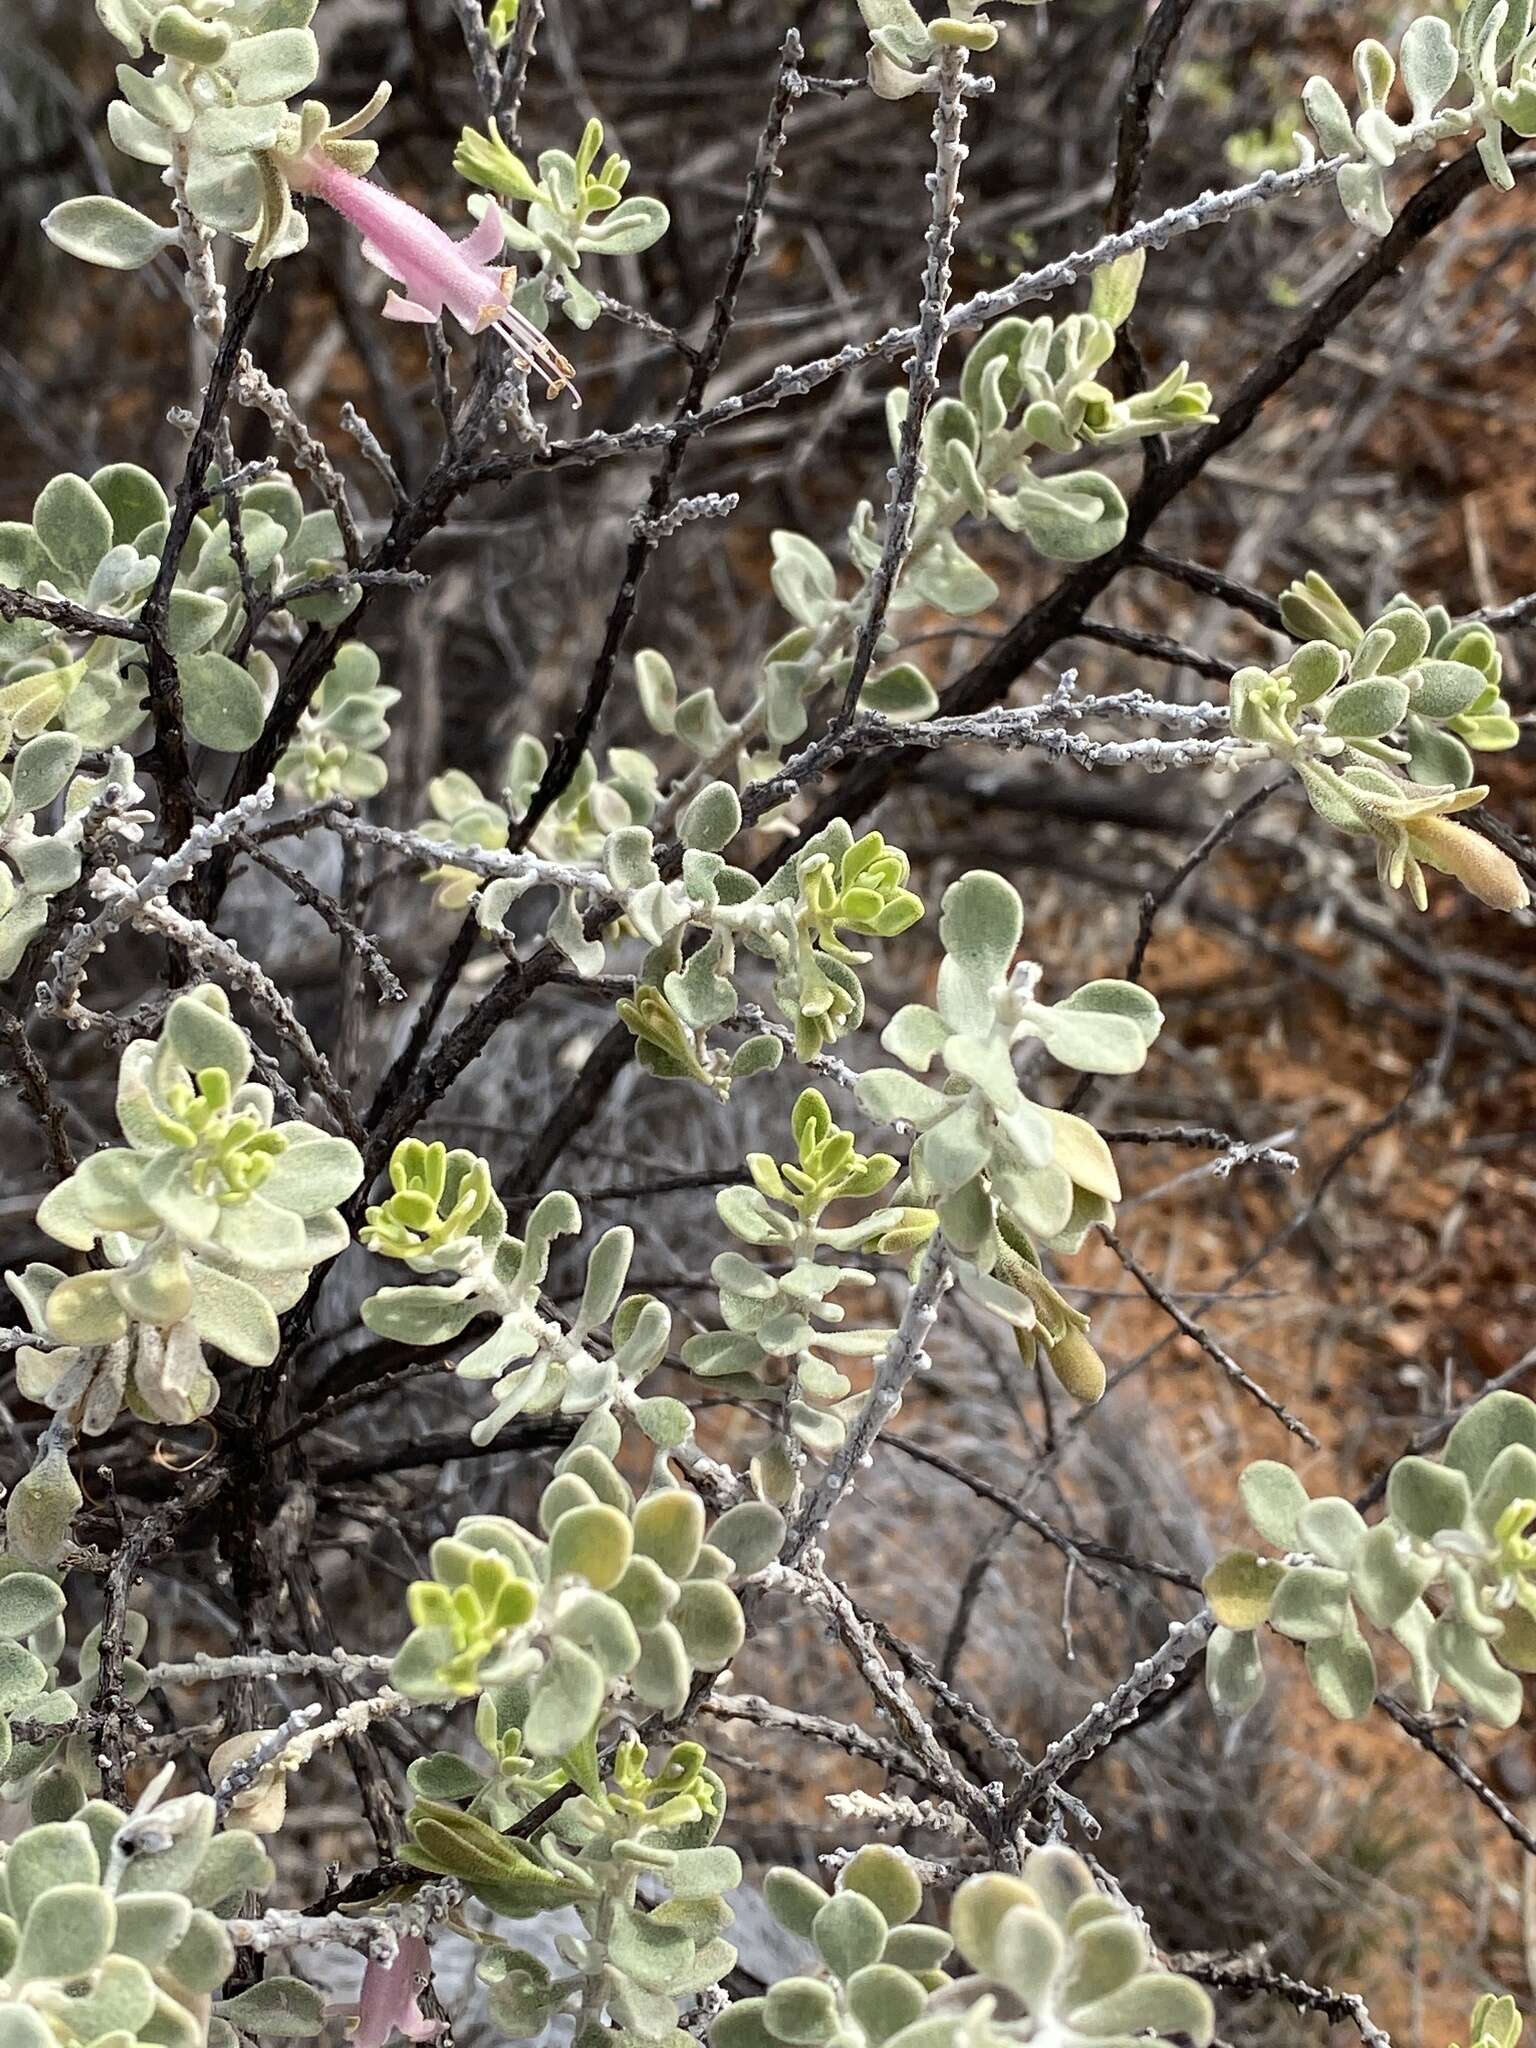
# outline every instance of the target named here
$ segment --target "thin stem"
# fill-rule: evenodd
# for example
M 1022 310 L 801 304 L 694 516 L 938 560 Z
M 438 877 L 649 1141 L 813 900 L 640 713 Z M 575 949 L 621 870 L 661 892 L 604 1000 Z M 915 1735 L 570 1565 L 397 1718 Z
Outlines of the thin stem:
M 940 57 L 938 93 L 933 125 L 935 167 L 930 176 L 932 203 L 917 337 L 909 369 L 907 399 L 885 517 L 885 532 L 880 557 L 869 580 L 866 605 L 854 646 L 851 668 L 836 724 L 845 728 L 854 718 L 902 571 L 912 548 L 916 502 L 923 475 L 923 436 L 928 414 L 939 392 L 938 367 L 946 335 L 946 314 L 951 290 L 951 268 L 962 198 L 959 180 L 967 152 L 960 138 L 966 111 L 965 93 L 967 52 L 959 47 L 944 49 Z

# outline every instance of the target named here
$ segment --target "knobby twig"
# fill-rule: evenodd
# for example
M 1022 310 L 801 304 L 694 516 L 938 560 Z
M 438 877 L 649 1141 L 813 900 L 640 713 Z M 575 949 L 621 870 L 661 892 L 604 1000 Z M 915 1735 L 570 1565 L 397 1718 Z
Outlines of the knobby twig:
M 1326 1986 L 1316 1986 L 1274 1968 L 1268 1963 L 1243 1957 L 1227 1958 L 1185 1954 L 1168 1957 L 1169 1967 L 1212 1988 L 1226 1991 L 1238 1998 L 1267 1997 L 1286 2002 L 1299 2011 L 1320 2013 L 1332 2021 L 1352 2024 L 1367 2048 L 1394 2048 L 1389 2035 L 1373 2021 L 1364 2000 L 1356 1993 L 1340 1992 Z
M 939 390 L 938 367 L 945 339 L 953 254 L 962 200 L 961 173 L 967 152 L 960 138 L 966 111 L 965 90 L 967 52 L 962 48 L 946 48 L 940 57 L 933 134 L 935 165 L 930 177 L 932 205 L 917 338 L 909 368 L 907 398 L 885 516 L 885 532 L 879 559 L 869 579 L 866 605 L 859 626 L 837 725 L 845 728 L 854 718 L 898 582 L 913 545 L 916 504 L 923 473 L 923 439 L 926 421 Z
M 1172 1687 L 1182 1671 L 1203 1652 L 1217 1623 L 1209 1610 L 1203 1608 L 1187 1622 L 1173 1622 L 1161 1647 L 1134 1666 L 1130 1674 L 1103 1700 L 1095 1703 L 1076 1726 L 1048 1746 L 1039 1764 L 1021 1778 L 1008 1797 L 1002 1816 L 1010 1833 L 1034 1804 L 1066 1775 L 1081 1768 L 1122 1730 L 1134 1724 L 1149 1700 Z
M 908 1382 L 927 1362 L 924 1347 L 937 1319 L 939 1301 L 950 1281 L 950 1267 L 942 1232 L 936 1229 L 930 1238 L 897 1329 L 876 1364 L 871 1387 L 845 1437 L 791 1519 L 781 1553 L 782 1563 L 793 1567 L 810 1543 L 824 1536 L 834 1512 L 858 1470 L 870 1462 L 873 1446 L 886 1422 L 894 1415 Z
M 148 700 L 161 779 L 163 846 L 168 849 L 185 841 L 192 830 L 195 800 L 176 659 L 168 639 L 171 593 L 197 515 L 208 499 L 206 476 L 215 459 L 223 413 L 242 352 L 269 281 L 267 270 L 248 270 L 217 348 L 170 518 L 168 534 L 153 585 L 142 607 L 140 621 L 148 648 Z

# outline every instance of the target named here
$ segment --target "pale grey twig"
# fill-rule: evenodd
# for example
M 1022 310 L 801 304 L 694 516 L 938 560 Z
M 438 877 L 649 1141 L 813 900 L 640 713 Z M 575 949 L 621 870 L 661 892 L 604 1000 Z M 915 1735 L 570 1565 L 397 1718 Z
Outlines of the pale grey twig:
M 222 1819 L 239 1795 L 253 1787 L 268 1769 L 280 1759 L 292 1740 L 307 1731 L 325 1710 L 318 1702 L 294 1710 L 247 1755 L 237 1760 L 222 1777 L 214 1789 L 215 1809 Z
M 593 294 L 603 311 L 624 325 L 664 343 L 690 361 L 697 360 L 698 350 L 675 330 L 653 315 L 601 290 L 595 290 Z
M 503 62 L 503 88 L 498 123 L 509 146 L 516 152 L 519 147 L 519 130 L 522 98 L 534 50 L 535 39 L 545 13 L 545 0 L 521 0 L 513 37 Z
M 270 1909 L 257 1918 L 229 1920 L 223 1924 L 235 1946 L 263 1952 L 278 1947 L 335 1944 L 363 1952 L 374 1962 L 387 1965 L 397 1958 L 401 1935 L 423 1935 L 457 1905 L 464 1892 L 455 1879 L 439 1879 L 419 1886 L 409 1896 L 374 1904 L 365 1915 L 338 1911 L 318 1914 L 286 1909 Z
M 338 902 L 320 889 L 306 875 L 270 854 L 248 834 L 239 834 L 234 842 L 247 856 L 277 878 L 295 897 L 314 911 L 338 939 L 360 961 L 374 982 L 381 1001 L 398 1002 L 405 1000 L 405 990 L 377 943 L 361 926 L 348 917 Z
M 1388 2033 L 1374 2022 L 1361 1995 L 1313 1985 L 1274 1968 L 1262 1959 L 1183 1954 L 1166 1957 L 1170 1968 L 1212 1988 L 1224 1990 L 1240 1998 L 1266 1996 L 1280 1999 L 1301 2011 L 1319 2013 L 1336 2022 L 1344 2021 L 1354 2026 L 1367 2048 L 1394 2048 Z
M 1148 1701 L 1174 1684 L 1180 1672 L 1204 1649 L 1217 1622 L 1208 1608 L 1203 1608 L 1187 1621 L 1172 1623 L 1163 1644 L 1147 1658 L 1138 1661 L 1126 1678 L 1104 1699 L 1094 1704 L 1080 1722 L 1048 1746 L 1040 1762 L 1020 1779 L 1008 1797 L 1003 1816 L 1009 1833 L 1018 1827 L 1028 1810 L 1063 1778 L 1099 1752 L 1120 1730 L 1135 1721 Z
M 378 825 L 332 808 L 323 822 L 342 839 L 383 846 L 419 862 L 467 869 L 487 880 L 512 879 L 603 896 L 611 890 L 607 877 L 601 869 L 550 861 L 529 853 L 493 851 L 431 839 L 421 834 Z
M 287 816 L 270 820 L 253 828 L 242 836 L 252 841 L 264 844 L 281 838 L 300 836 L 318 827 L 326 825 L 336 816 L 350 817 L 354 814 L 352 800 L 339 794 L 323 798 Z
M 975 1854 L 943 1859 L 917 1856 L 903 1850 L 903 1859 L 928 1894 L 946 1894 L 954 1891 L 968 1876 L 993 1869 L 995 1865 L 990 1855 Z M 817 1862 L 835 1879 L 850 1862 L 858 1851 L 850 1848 L 831 1850 L 818 1855 Z
M 792 1056 L 795 1052 L 794 1032 L 786 1026 L 770 1018 L 755 1004 L 743 1002 L 731 1018 L 726 1020 L 722 1028 L 774 1036 Z M 850 1091 L 856 1087 L 860 1077 L 853 1068 L 833 1054 L 824 1053 L 797 1061 L 800 1065 Z
M 355 440 L 361 453 L 384 482 L 390 494 L 392 508 L 397 514 L 409 505 L 411 500 L 393 461 L 368 422 L 351 401 L 346 400 L 340 410 L 340 424 Z
M 651 518 L 646 512 L 636 512 L 631 521 L 631 531 L 651 541 L 657 541 L 673 534 L 685 523 L 707 518 L 726 518 L 735 512 L 741 502 L 737 492 L 724 494 L 710 492 L 677 501 L 659 515 Z
M 366 1734 L 373 1722 L 412 1712 L 421 1704 L 386 1686 L 371 1697 L 345 1700 L 328 1721 L 317 1720 L 325 1710 L 318 1702 L 294 1711 L 247 1756 L 237 1761 L 215 1789 L 215 1801 L 221 1815 L 226 1814 L 239 1796 L 269 1771 L 287 1774 L 303 1768 L 314 1756 L 339 1742 L 349 1743 Z
M 287 391 L 276 385 L 248 352 L 241 348 L 236 365 L 233 391 L 242 404 L 264 416 L 276 437 L 288 447 L 297 466 L 312 476 L 338 522 L 346 564 L 356 566 L 363 560 L 363 548 L 344 482 L 335 468 L 323 443 L 312 433 L 298 413 Z
M 155 861 L 136 883 L 127 870 L 100 870 L 92 879 L 93 892 L 106 899 L 103 909 L 89 925 L 79 923 L 51 960 L 48 980 L 40 984 L 36 996 L 43 1013 L 60 1015 L 66 1023 L 79 1021 L 78 997 L 91 956 L 103 950 L 110 936 L 133 920 L 138 910 L 166 895 L 235 835 L 250 826 L 275 800 L 275 787 L 269 782 L 224 812 L 194 825 L 180 847 Z
M 829 1716 L 788 1708 L 756 1695 L 711 1693 L 699 1701 L 699 1711 L 717 1719 L 746 1721 L 765 1729 L 829 1743 L 861 1761 L 874 1763 L 893 1775 L 912 1776 L 915 1767 L 906 1752 L 851 1723 L 839 1721 Z
M 1242 185 L 1211 191 L 1019 277 L 996 291 L 981 293 L 951 309 L 945 316 L 945 333 L 980 327 L 1034 299 L 1046 298 L 1121 257 L 1227 221 L 1238 212 L 1332 181 L 1348 160 L 1341 156 L 1287 172 L 1268 171 Z M 552 444 L 547 460 L 592 463 L 709 432 L 743 415 L 807 393 L 835 377 L 909 352 L 920 340 L 917 326 L 906 326 L 799 365 L 784 365 L 753 388 L 674 421 L 643 424 L 618 433 L 595 432 L 574 441 Z M 504 480 L 529 466 L 526 459 L 495 458 L 466 467 L 455 480 L 464 488 L 476 482 Z
M 235 496 L 255 483 L 276 473 L 279 468 L 277 458 L 269 455 L 251 460 L 234 468 L 208 485 L 207 492 L 210 501 L 224 496 Z
M 1149 771 L 1231 761 L 1241 744 L 1227 735 L 1213 740 L 1203 733 L 1228 726 L 1227 708 L 1207 702 L 1187 706 L 1163 701 L 1140 689 L 1099 697 L 1081 696 L 1075 690 L 1075 671 L 1068 670 L 1048 697 L 1033 706 L 993 708 L 982 712 L 906 723 L 872 711 L 859 714 L 848 725 L 832 728 L 789 759 L 775 776 L 751 783 L 744 794 L 743 812 L 750 824 L 853 754 L 893 746 L 936 749 L 979 744 L 1002 752 L 1035 747 L 1056 758 L 1070 758 L 1085 767 L 1135 765 Z M 1078 721 L 1088 717 L 1144 720 L 1180 730 L 1178 738 L 1104 742 L 1050 720 Z
M 271 1909 L 255 1919 L 236 1918 L 225 1923 L 225 1930 L 235 1947 L 263 1953 L 278 1947 L 336 1945 L 363 1952 L 371 1962 L 387 1967 L 399 1954 L 399 1936 L 387 1915 L 391 1909 L 386 1906 L 362 1916 L 338 1911 L 321 1915 L 307 1915 L 297 1910 Z
M 1250 1149 L 1239 1146 L 1217 1158 L 1187 1169 L 1132 1195 L 1120 1204 L 1118 1212 L 1121 1216 L 1144 1204 L 1164 1199 L 1170 1194 L 1196 1184 L 1208 1178 L 1226 1178 L 1242 1164 L 1263 1162 L 1278 1165 L 1278 1170 L 1292 1172 L 1299 1170 L 1299 1160 L 1292 1154 L 1274 1149 L 1296 1135 L 1296 1127 L 1290 1126 L 1275 1132 L 1269 1140 Z
M 950 294 L 952 260 L 962 197 L 959 180 L 967 152 L 960 138 L 965 115 L 964 86 L 968 53 L 963 47 L 945 47 L 939 60 L 937 99 L 933 124 L 935 167 L 929 178 L 932 201 L 917 339 L 909 367 L 907 405 L 890 482 L 881 554 L 869 579 L 867 601 L 855 641 L 850 670 L 836 724 L 844 728 L 854 719 L 899 578 L 912 549 L 916 502 L 923 475 L 923 437 L 926 420 L 939 390 L 938 366 L 946 335 L 945 316 Z
M 503 83 L 500 66 L 492 45 L 481 0 L 449 0 L 461 31 L 485 117 L 494 121 L 502 97 Z
M 1238 1166 L 1255 1164 L 1287 1173 L 1298 1172 L 1300 1162 L 1296 1155 L 1271 1143 L 1251 1143 L 1213 1127 L 1181 1126 L 1148 1129 L 1100 1128 L 1100 1135 L 1110 1144 L 1158 1145 L 1167 1144 L 1192 1149 L 1215 1149 L 1223 1155 L 1210 1167 L 1218 1178 L 1227 1178 Z
M 1536 591 L 1500 606 L 1485 607 L 1466 615 L 1464 623 L 1481 623 L 1495 630 L 1524 627 L 1536 622 Z
M 330 595 L 347 595 L 355 589 L 391 588 L 422 589 L 432 580 L 426 572 L 399 568 L 361 569 L 337 572 L 287 586 L 273 598 L 271 609 L 283 609 L 302 599 Z
M 302 1676 L 323 1672 L 333 1676 L 354 1677 L 367 1674 L 382 1675 L 389 1671 L 392 1660 L 387 1656 L 350 1652 L 339 1647 L 329 1652 L 285 1651 L 230 1655 L 219 1658 L 203 1652 L 188 1661 L 163 1663 L 153 1667 L 148 1675 L 151 1686 L 221 1683 L 233 1679 Z
M 845 1589 L 826 1572 L 819 1550 L 808 1549 L 798 1569 L 773 1564 L 760 1576 L 763 1586 L 794 1591 L 800 1600 L 820 1609 L 829 1617 L 878 1709 L 923 1768 L 920 1775 L 984 1829 L 997 1818 L 991 1798 L 962 1775 L 909 1695 L 904 1678 L 888 1665 Z
M 826 1462 L 819 1479 L 794 1512 L 781 1551 L 782 1562 L 793 1567 L 811 1542 L 825 1533 L 835 1509 L 860 1469 L 869 1466 L 878 1433 L 896 1412 L 907 1384 L 928 1362 L 924 1346 L 937 1319 L 939 1298 L 950 1283 L 949 1259 L 942 1232 L 936 1229 L 930 1238 L 896 1331 L 875 1365 L 871 1387 L 840 1447 Z
M 832 1792 L 827 1795 L 827 1806 L 840 1818 L 882 1829 L 916 1830 L 960 1837 L 976 1833 L 975 1824 L 947 1802 L 915 1799 L 903 1793 L 854 1791 L 845 1793 Z

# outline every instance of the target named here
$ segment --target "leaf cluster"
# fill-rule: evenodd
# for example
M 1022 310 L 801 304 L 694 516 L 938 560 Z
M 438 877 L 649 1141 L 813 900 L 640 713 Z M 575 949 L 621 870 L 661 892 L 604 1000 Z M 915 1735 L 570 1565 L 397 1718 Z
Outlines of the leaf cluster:
M 723 1668 L 742 1645 L 745 1624 L 730 1581 L 751 1574 L 776 1555 L 784 1529 L 777 1511 L 763 1503 L 743 1502 L 708 1527 L 699 1496 L 677 1485 L 660 1457 L 649 1489 L 638 1498 L 611 1461 L 621 1436 L 617 1421 L 605 1414 L 587 1425 L 561 1460 L 539 1503 L 537 1533 L 501 1516 L 470 1516 L 431 1549 L 432 1576 L 411 1586 L 408 1603 L 414 1627 L 394 1662 L 391 1681 L 407 1696 L 426 1699 L 465 1697 L 492 1687 L 526 1687 L 526 1707 L 517 1720 L 521 1749 L 534 1758 L 561 1758 L 591 1738 L 621 1680 L 647 1706 L 672 1714 L 682 1708 L 694 1671 Z
M 1472 751 L 1500 751 L 1516 745 L 1520 732 L 1500 691 L 1502 658 L 1493 635 L 1482 624 L 1457 625 L 1440 605 L 1424 609 L 1400 594 L 1368 628 L 1352 614 L 1326 579 L 1314 571 L 1281 594 L 1281 613 L 1288 628 L 1304 640 L 1287 661 L 1275 669 L 1241 668 L 1230 683 L 1232 728 L 1237 738 L 1294 767 L 1315 813 L 1339 830 L 1376 841 L 1378 874 L 1384 889 L 1405 888 L 1419 909 L 1428 907 L 1424 867 L 1450 873 L 1492 908 L 1519 909 L 1528 897 L 1515 863 L 1480 835 L 1454 821 L 1454 814 L 1476 806 L 1487 794 L 1487 785 L 1474 782 Z
M 1238 1486 L 1248 1520 L 1278 1555 L 1236 1550 L 1217 1562 L 1205 1580 L 1206 1596 L 1219 1624 L 1207 1653 L 1207 1679 L 1213 1702 L 1226 1713 L 1244 1713 L 1259 1701 L 1264 1682 L 1258 1632 L 1265 1626 L 1303 1645 L 1307 1672 L 1325 1707 L 1340 1719 L 1357 1719 L 1369 1710 L 1378 1686 L 1377 1661 L 1359 1619 L 1395 1639 L 1407 1655 L 1414 1695 L 1427 1712 L 1443 1683 L 1479 1719 L 1505 1729 L 1518 1720 L 1523 1696 L 1521 1674 L 1536 1667 L 1536 1403 L 1501 1390 L 1480 1400 L 1452 1429 L 1440 1458 L 1406 1456 L 1391 1468 L 1383 1517 L 1370 1526 L 1349 1502 L 1336 1496 L 1311 1500 L 1291 1468 L 1266 1460 L 1248 1467 Z
M 206 1343 L 244 1364 L 264 1367 L 277 1355 L 278 1313 L 299 1301 L 313 1266 L 345 1250 L 349 1234 L 336 1206 L 356 1189 L 364 1169 L 354 1146 L 301 1120 L 276 1123 L 273 1091 L 250 1078 L 253 1053 L 220 988 L 205 983 L 172 1002 L 157 1039 L 133 1039 L 120 1058 L 116 1110 L 126 1146 L 102 1148 L 48 1193 L 38 1210 L 38 1226 L 69 1248 L 99 1254 L 102 1263 L 73 1276 L 40 1261 L 5 1276 L 43 1345 L 22 1347 L 17 1358 L 18 1382 L 26 1397 L 73 1416 L 87 1435 L 106 1431 L 124 1403 L 144 1420 L 182 1424 L 211 1412 L 219 1392 L 203 1352 Z
M 642 253 L 660 239 L 671 225 L 669 211 L 661 201 L 624 192 L 632 165 L 615 151 L 601 161 L 604 127 L 596 117 L 589 119 L 575 154 L 553 148 L 540 153 L 533 171 L 512 150 L 493 121 L 482 132 L 466 126 L 454 155 L 454 168 L 461 176 L 496 196 L 471 204 L 477 213 L 500 198 L 528 208 L 522 219 L 502 211 L 509 246 L 537 260 L 537 267 L 519 285 L 513 304 L 541 329 L 547 327 L 551 305 L 558 305 L 567 319 L 580 329 L 590 329 L 602 314 L 602 304 L 579 275 L 584 257 Z
M 175 661 L 187 732 L 193 740 L 221 752 L 242 752 L 259 738 L 277 688 L 277 670 L 269 654 L 249 645 L 248 601 L 301 622 L 335 626 L 353 611 L 360 595 L 356 588 L 284 599 L 284 591 L 332 577 L 345 567 L 345 548 L 334 511 L 307 512 L 292 480 L 278 472 L 241 490 L 238 538 L 212 507 L 194 514 L 167 599 L 165 646 Z M 98 470 L 88 479 L 68 472 L 54 477 L 37 496 L 30 522 L 0 522 L 0 583 L 45 600 L 63 600 L 103 619 L 137 621 L 158 580 L 171 525 L 165 492 L 146 470 L 124 462 Z M 75 629 L 20 616 L 0 624 L 0 714 L 14 740 L 71 733 L 82 748 L 116 747 L 130 741 L 144 722 L 149 653 L 141 638 Z M 340 666 L 351 682 L 360 678 L 368 650 L 357 647 Z M 341 694 L 334 669 L 328 683 L 332 700 Z

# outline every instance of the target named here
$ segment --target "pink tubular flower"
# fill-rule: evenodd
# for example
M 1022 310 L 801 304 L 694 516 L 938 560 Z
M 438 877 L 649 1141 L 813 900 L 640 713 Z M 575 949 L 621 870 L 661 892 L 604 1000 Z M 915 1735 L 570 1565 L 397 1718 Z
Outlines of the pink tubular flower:
M 390 291 L 383 306 L 386 318 L 430 324 L 446 310 L 472 335 L 493 329 L 506 341 L 525 368 L 535 368 L 548 379 L 550 398 L 570 387 L 573 404 L 581 404 L 572 384 L 573 368 L 547 338 L 510 304 L 517 271 L 499 266 L 506 234 L 498 207 L 491 201 L 476 228 L 458 242 L 413 206 L 381 186 L 345 170 L 318 152 L 287 167 L 290 181 L 335 209 L 360 232 L 364 257 L 404 287 L 404 294 Z
M 368 1961 L 358 2005 L 329 2007 L 327 2015 L 357 2019 L 351 2034 L 351 2048 L 383 2048 L 399 2035 L 412 2044 L 435 2041 L 444 2024 L 421 2013 L 418 2001 L 420 1988 L 430 1981 L 430 1951 L 420 1935 L 401 1935 L 397 1956 L 390 1964 Z

